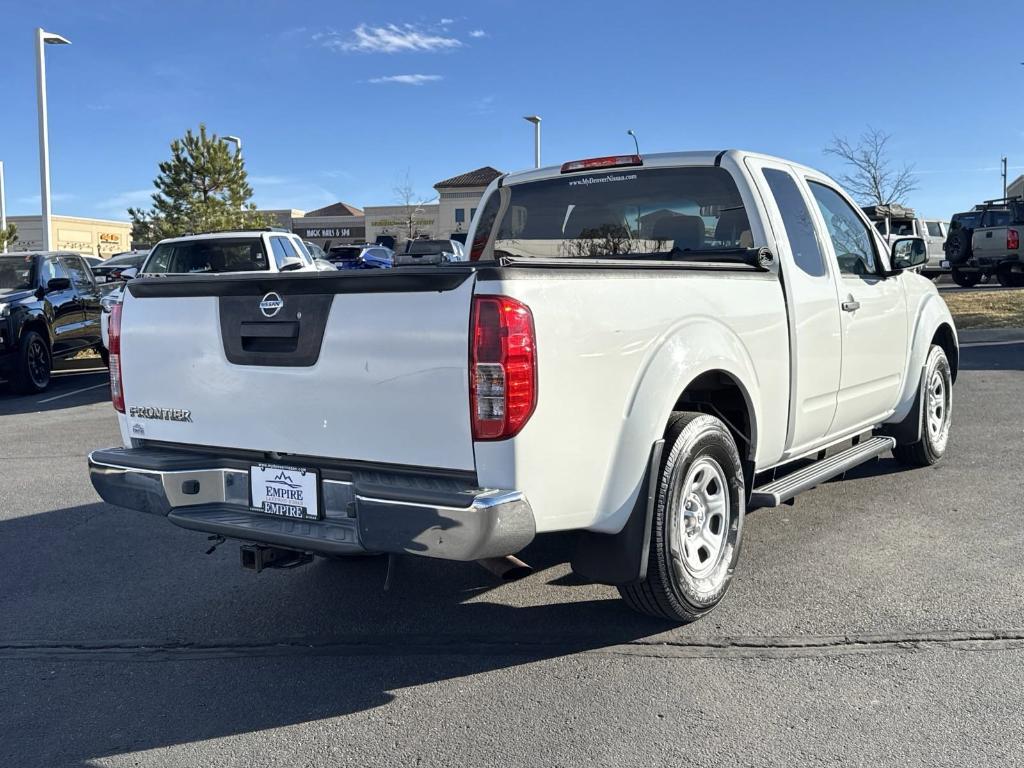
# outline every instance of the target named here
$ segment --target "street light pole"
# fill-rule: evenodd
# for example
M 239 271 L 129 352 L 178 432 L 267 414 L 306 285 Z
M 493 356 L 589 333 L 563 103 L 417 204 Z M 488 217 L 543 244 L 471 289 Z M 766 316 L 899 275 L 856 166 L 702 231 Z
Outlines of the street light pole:
M 221 137 L 224 142 L 234 143 L 236 147 L 236 152 L 241 159 L 242 153 L 242 142 L 240 138 L 232 135 Z
M 7 227 L 5 194 L 4 181 L 4 166 L 3 161 L 0 161 L 0 233 L 4 233 Z M 7 240 L 5 237 L 0 253 L 8 253 Z
M 636 152 L 637 157 L 640 155 L 637 136 L 633 129 L 628 129 L 627 134 L 633 138 L 635 146 Z
M 1007 195 L 1007 157 L 1003 156 L 1001 159 L 1002 173 L 1003 189 L 1003 193 L 1002 197 L 1005 199 Z
M 524 116 L 524 119 L 534 125 L 534 140 L 535 168 L 541 167 L 541 117 L 536 115 Z
M 51 249 L 51 207 L 48 136 L 45 61 L 44 44 L 70 44 L 69 40 L 59 35 L 47 32 L 41 28 L 36 29 L 36 39 L 37 100 L 39 131 L 40 163 L 42 250 L 47 251 Z

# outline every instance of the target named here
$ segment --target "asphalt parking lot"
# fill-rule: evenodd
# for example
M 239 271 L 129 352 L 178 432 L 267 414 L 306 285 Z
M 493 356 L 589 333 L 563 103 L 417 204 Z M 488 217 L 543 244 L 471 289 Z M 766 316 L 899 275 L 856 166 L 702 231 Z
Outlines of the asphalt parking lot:
M 523 557 L 538 569 L 525 581 L 503 585 L 478 566 L 414 559 L 402 561 L 386 593 L 382 560 L 320 561 L 295 571 L 243 572 L 230 542 L 206 556 L 207 539 L 151 517 L 100 504 L 85 474 L 85 453 L 119 441 L 101 372 L 62 374 L 45 395 L 17 398 L 0 385 L 0 682 L 0 766 L 484 765 L 488 766 L 1009 765 L 1024 762 L 1024 587 L 1019 504 L 1024 436 L 1024 333 L 976 332 L 963 348 L 950 451 L 939 467 L 905 472 L 887 457 L 800 497 L 794 505 L 750 514 L 738 578 L 721 608 L 697 624 L 678 629 L 632 614 L 607 587 L 579 584 L 562 561 L 559 537 L 536 543 Z

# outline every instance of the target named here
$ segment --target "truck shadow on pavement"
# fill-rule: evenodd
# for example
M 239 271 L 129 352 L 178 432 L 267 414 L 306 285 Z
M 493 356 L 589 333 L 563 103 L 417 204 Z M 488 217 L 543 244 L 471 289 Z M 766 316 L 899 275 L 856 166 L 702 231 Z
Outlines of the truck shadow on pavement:
M 960 371 L 983 371 L 996 370 L 1017 371 L 1024 370 L 1024 338 L 1010 340 L 1006 340 L 963 345 L 960 352 Z
M 171 526 L 163 519 L 129 513 L 98 503 L 20 517 L 0 523 L 0 616 L 0 688 L 18 695 L 3 697 L 0 711 L 6 735 L 0 742 L 0 763 L 11 765 L 84 765 L 102 757 L 246 733 L 366 711 L 389 704 L 402 689 L 489 673 L 504 674 L 520 665 L 626 643 L 666 631 L 670 625 L 631 613 L 611 589 L 602 588 L 603 599 L 550 585 L 550 568 L 564 573 L 564 540 L 554 537 L 534 545 L 524 556 L 539 570 L 529 580 L 506 586 L 478 566 L 410 558 L 403 560 L 388 593 L 383 592 L 384 558 L 319 561 L 294 571 L 242 572 L 237 563 L 237 547 L 229 543 L 205 558 L 206 538 Z M 48 542 L 44 559 L 38 558 L 40 541 Z

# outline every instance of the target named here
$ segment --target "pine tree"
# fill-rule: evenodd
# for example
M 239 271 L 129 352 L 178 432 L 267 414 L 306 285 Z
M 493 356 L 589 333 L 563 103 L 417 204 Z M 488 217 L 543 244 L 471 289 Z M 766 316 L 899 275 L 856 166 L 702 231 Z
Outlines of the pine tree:
M 257 212 L 254 204 L 250 202 L 253 192 L 247 180 L 247 173 L 240 153 L 233 151 L 215 134 L 208 134 L 205 124 L 200 123 L 198 134 L 188 129 L 185 136 L 171 143 L 171 160 L 159 163 L 159 176 L 153 181 L 157 191 L 152 196 L 153 206 L 151 210 L 127 209 L 132 220 L 134 241 L 153 244 L 160 239 L 193 232 L 260 227 L 270 224 L 269 218 Z

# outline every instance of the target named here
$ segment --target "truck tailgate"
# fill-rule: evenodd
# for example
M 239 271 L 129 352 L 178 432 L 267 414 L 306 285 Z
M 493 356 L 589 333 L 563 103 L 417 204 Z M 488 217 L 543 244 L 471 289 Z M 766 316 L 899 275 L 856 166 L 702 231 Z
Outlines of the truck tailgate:
M 424 467 L 470 470 L 474 467 L 468 392 L 468 338 L 474 278 L 472 269 L 435 269 L 280 275 L 153 278 L 130 283 L 122 311 L 121 353 L 128 431 L 133 437 L 198 446 L 222 447 Z

